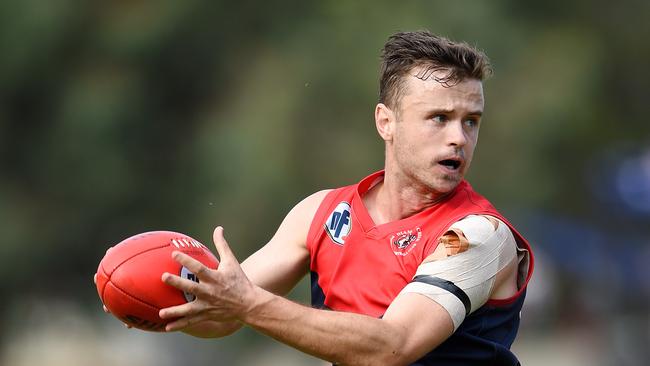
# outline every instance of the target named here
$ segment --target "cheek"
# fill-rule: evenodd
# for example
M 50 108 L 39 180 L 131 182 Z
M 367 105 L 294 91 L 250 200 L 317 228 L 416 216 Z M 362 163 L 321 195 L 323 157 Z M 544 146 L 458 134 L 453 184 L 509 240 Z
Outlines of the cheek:
M 397 157 L 401 162 L 401 164 L 408 165 L 417 165 L 430 150 L 429 146 L 430 144 L 424 143 L 422 136 L 419 136 L 404 131 L 395 135 L 394 146 Z
M 432 139 L 428 137 L 424 134 L 411 134 L 406 138 L 401 141 L 401 146 L 402 150 L 409 153 L 409 155 L 416 157 L 419 156 L 425 156 L 435 152 L 436 143 Z
M 470 161 L 471 162 L 476 145 L 476 139 L 472 139 L 470 144 L 465 145 L 464 150 L 465 158 L 467 162 L 467 166 L 469 166 Z

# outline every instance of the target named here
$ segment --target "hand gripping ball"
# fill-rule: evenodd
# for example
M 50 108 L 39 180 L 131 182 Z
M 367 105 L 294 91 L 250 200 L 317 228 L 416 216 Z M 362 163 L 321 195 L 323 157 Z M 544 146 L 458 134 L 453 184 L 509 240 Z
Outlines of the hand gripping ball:
M 97 270 L 96 288 L 102 301 L 112 314 L 123 322 L 137 328 L 150 331 L 164 331 L 164 327 L 171 320 L 163 320 L 158 315 L 160 309 L 185 303 L 193 300 L 193 295 L 179 290 L 162 282 L 161 277 L 164 272 L 175 274 L 198 282 L 198 278 L 186 268 L 171 258 L 171 252 L 178 250 L 201 262 L 209 268 L 216 269 L 219 262 L 209 249 L 196 240 L 186 235 L 169 231 L 154 231 L 133 236 L 108 249 Z

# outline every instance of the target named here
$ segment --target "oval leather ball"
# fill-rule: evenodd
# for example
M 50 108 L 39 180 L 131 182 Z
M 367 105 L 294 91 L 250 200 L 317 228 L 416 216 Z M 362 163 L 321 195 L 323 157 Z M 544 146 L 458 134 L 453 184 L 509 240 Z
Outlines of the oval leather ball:
M 210 268 L 217 269 L 218 260 L 209 249 L 195 239 L 180 233 L 168 231 L 154 231 L 136 235 L 126 239 L 108 250 L 98 266 L 96 284 L 99 297 L 112 314 L 123 322 L 137 328 L 150 331 L 164 331 L 164 327 L 170 320 L 163 320 L 157 315 L 160 309 L 185 303 L 194 299 L 192 295 L 179 290 L 162 282 L 161 277 L 164 271 L 199 282 L 195 275 L 170 257 L 173 251 L 180 251 L 194 258 Z

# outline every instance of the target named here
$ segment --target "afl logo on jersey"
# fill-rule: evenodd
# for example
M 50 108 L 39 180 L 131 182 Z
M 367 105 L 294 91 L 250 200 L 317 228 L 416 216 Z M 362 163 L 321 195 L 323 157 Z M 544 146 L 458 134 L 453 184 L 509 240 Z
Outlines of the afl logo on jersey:
M 342 201 L 336 207 L 329 217 L 324 225 L 326 231 L 332 241 L 339 245 L 343 245 L 346 237 L 347 237 L 351 230 L 351 207 L 348 202 Z

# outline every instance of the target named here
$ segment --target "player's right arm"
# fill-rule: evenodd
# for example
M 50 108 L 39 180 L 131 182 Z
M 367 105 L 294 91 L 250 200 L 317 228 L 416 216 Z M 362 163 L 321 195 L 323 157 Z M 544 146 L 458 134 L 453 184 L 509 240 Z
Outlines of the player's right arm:
M 256 285 L 278 295 L 286 295 L 309 270 L 309 252 L 306 244 L 308 232 L 316 212 L 329 190 L 324 190 L 315 193 L 302 200 L 288 213 L 275 234 L 268 243 L 245 260 L 242 264 L 242 268 L 249 279 Z
M 264 289 L 277 295 L 284 296 L 309 272 L 309 252 L 306 244 L 308 232 L 313 218 L 318 208 L 327 194 L 331 190 L 323 190 L 308 196 L 291 209 L 269 242 L 246 259 L 241 265 L 244 272 L 252 283 Z M 206 322 L 193 325 L 181 330 L 190 335 L 205 338 L 217 338 L 229 335 L 241 328 L 242 323 L 234 322 Z

